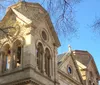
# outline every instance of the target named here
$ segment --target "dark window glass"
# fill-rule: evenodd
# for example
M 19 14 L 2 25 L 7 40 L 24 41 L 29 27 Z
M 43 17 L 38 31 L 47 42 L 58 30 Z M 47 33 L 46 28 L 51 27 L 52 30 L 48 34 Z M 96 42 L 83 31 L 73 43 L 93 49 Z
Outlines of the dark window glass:
M 36 51 L 37 53 L 37 64 L 38 68 L 42 73 L 43 71 L 43 47 L 41 43 L 38 43 Z
M 47 36 L 45 32 L 43 30 L 42 32 L 42 36 L 44 40 L 47 40 Z
M 68 69 L 68 73 L 70 73 L 71 75 L 72 71 L 71 67 L 68 67 L 67 71 Z
M 17 50 L 17 64 L 20 65 L 21 63 L 21 47 L 18 47 Z
M 68 69 L 68 73 L 70 73 L 71 75 L 72 71 L 70 67 L 69 66 Z

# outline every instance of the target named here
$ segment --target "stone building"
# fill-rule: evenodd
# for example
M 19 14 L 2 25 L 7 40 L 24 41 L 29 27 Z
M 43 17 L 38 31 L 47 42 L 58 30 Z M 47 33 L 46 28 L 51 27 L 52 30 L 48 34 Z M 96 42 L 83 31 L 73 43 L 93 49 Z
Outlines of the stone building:
M 87 51 L 78 50 L 74 50 L 73 52 L 73 56 L 75 57 L 77 65 L 78 65 L 79 70 L 81 74 L 81 76 L 83 80 L 85 85 L 98 85 L 99 77 L 99 73 L 93 58 L 91 54 Z
M 98 77 L 98 73 L 96 76 L 95 72 L 98 72 L 96 68 L 96 66 L 92 58 L 91 59 L 91 63 L 84 65 L 85 64 L 81 62 L 81 58 L 79 61 L 77 57 L 78 56 L 74 57 L 76 55 L 76 51 L 71 51 L 67 53 L 58 56 L 58 61 L 57 58 L 57 49 L 60 45 L 57 35 L 54 29 L 48 13 L 47 12 L 42 6 L 37 3 L 20 2 L 16 4 L 11 6 L 7 9 L 6 15 L 4 17 L 0 22 L 0 70 L 0 85 L 88 85 L 88 79 L 92 83 L 96 83 L 92 85 L 97 85 Z M 85 74 L 89 73 L 86 75 L 85 76 L 87 80 L 84 80 L 83 70 L 86 71 L 89 69 L 91 70 Z M 95 77 L 93 77 L 94 81 L 90 80 L 91 77 L 87 78 L 89 74 L 91 74 L 91 76 L 95 75 Z M 82 65 L 82 69 L 81 71 L 81 67 Z
M 97 69 L 96 65 L 92 56 L 89 52 L 80 50 L 73 50 L 69 51 L 69 52 L 58 55 L 58 72 L 60 77 L 59 82 L 61 85 L 99 85 L 99 73 Z M 69 82 L 66 81 L 68 80 Z M 64 82 L 65 80 L 65 84 Z
M 57 62 L 56 64 L 57 58 L 57 49 L 60 45 L 60 43 L 57 36 L 55 31 L 54 30 L 53 26 L 49 17 L 49 15 L 43 7 L 36 3 L 20 2 L 10 7 L 9 7 L 6 14 L 0 23 L 0 29 L 1 27 L 3 31 L 1 31 L 0 47 L 0 85 L 58 85 L 57 76 Z
M 60 85 L 84 85 L 83 82 L 82 78 L 79 72 L 78 67 L 73 56 L 69 53 L 62 53 L 64 54 L 60 54 L 58 57 L 58 69 L 59 81 Z

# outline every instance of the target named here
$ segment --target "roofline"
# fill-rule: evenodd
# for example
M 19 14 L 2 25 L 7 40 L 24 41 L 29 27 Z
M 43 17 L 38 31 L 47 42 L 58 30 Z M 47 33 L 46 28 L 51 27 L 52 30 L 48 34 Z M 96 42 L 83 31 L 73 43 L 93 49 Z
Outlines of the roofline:
M 83 80 L 79 71 L 79 69 L 74 57 L 73 58 L 73 53 L 71 51 L 71 56 L 73 60 L 76 67 L 76 69 L 78 73 L 81 83 L 84 85 L 84 84 Z
M 92 56 L 92 60 L 96 70 L 96 72 L 98 75 L 99 78 L 99 74 L 98 69 L 94 60 Z
M 73 52 L 83 52 L 87 54 L 88 54 L 91 59 L 88 63 L 87 66 L 88 66 L 90 61 L 92 60 L 95 67 L 96 71 L 99 77 L 99 73 L 95 62 L 93 57 L 88 51 L 82 50 L 73 50 Z
M 65 62 L 67 58 L 70 56 L 71 57 L 76 69 L 76 70 L 78 74 L 78 78 L 79 76 L 80 82 L 83 84 L 81 85 L 85 84 L 83 82 L 83 80 L 79 71 L 78 66 L 72 54 L 72 50 L 69 55 L 68 55 L 69 54 L 67 52 L 63 55 L 63 59 L 63 63 L 61 63 L 58 67 L 59 70 L 60 68 L 64 62 Z M 64 57 L 65 56 L 66 56 L 67 54 L 68 56 L 68 57 Z M 64 58 L 65 58 L 65 59 L 64 60 Z

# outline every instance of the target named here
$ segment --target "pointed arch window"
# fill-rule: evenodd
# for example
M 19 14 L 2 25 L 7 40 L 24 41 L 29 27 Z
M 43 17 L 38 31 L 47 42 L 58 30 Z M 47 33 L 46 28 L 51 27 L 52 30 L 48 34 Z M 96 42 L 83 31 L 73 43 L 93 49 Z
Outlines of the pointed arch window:
M 14 68 L 21 66 L 21 60 L 22 50 L 22 46 L 23 48 L 22 44 L 20 40 L 16 40 L 14 43 L 13 48 L 14 53 L 13 58 L 13 63 L 14 67 L 13 65 Z
M 51 68 L 50 70 L 51 66 L 50 68 L 51 64 L 50 66 L 51 62 L 50 64 L 51 60 L 51 57 L 50 52 L 48 48 L 46 48 L 45 51 L 45 73 L 49 76 L 50 76 L 50 72 Z
M 40 71 L 43 72 L 43 45 L 39 42 L 37 46 L 37 66 Z

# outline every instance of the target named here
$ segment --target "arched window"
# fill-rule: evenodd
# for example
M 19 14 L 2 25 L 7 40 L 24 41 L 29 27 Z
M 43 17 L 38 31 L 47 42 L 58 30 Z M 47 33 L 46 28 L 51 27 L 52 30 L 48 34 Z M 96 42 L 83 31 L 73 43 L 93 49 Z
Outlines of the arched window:
M 15 68 L 20 66 L 21 64 L 21 60 L 22 48 L 22 44 L 20 40 L 16 40 L 13 45 L 13 64 L 14 66 L 13 67 Z
M 3 63 L 2 61 L 3 68 L 3 71 L 9 70 L 10 68 L 11 55 L 10 45 L 8 44 L 6 44 L 3 49 L 2 58 Z
M 48 76 L 50 76 L 50 70 L 51 70 L 50 68 L 51 64 L 50 66 L 51 62 L 50 64 L 51 60 L 51 57 L 50 52 L 48 48 L 46 48 L 45 51 L 45 71 Z
M 43 47 L 41 43 L 38 43 L 37 48 L 37 64 L 38 68 L 42 73 L 43 71 Z

